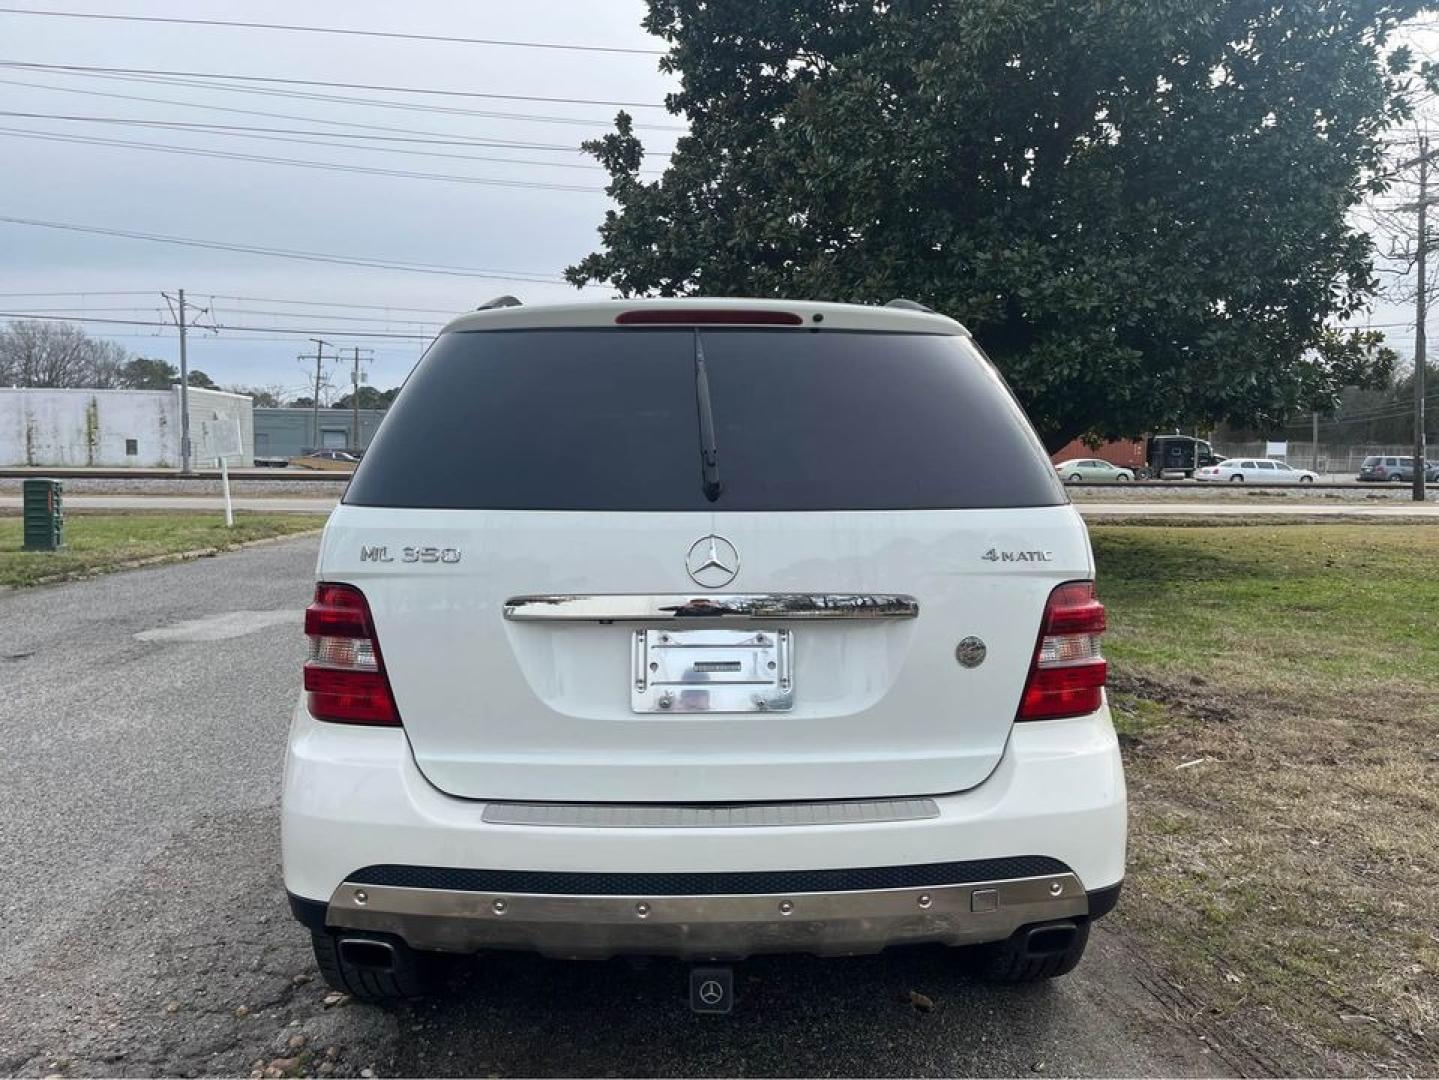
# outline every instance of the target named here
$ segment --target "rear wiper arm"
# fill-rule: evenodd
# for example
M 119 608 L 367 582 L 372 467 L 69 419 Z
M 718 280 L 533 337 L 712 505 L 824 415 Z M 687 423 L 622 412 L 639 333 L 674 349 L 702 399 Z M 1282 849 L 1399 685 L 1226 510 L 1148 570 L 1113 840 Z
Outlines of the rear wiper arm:
M 699 329 L 694 330 L 694 359 L 696 398 L 698 412 L 703 491 L 709 502 L 716 502 L 722 490 L 717 459 L 717 448 L 706 364 Z

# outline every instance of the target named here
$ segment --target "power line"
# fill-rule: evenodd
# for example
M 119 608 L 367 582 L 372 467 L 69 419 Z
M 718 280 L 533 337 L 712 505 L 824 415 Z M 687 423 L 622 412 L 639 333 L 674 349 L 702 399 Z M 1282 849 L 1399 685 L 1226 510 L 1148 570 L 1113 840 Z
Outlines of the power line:
M 28 119 L 50 119 L 65 122 L 93 123 L 176 131 L 180 133 L 224 136 L 301 145 L 447 159 L 587 170 L 603 169 L 598 163 L 566 162 L 420 150 L 411 148 L 326 141 L 336 139 L 369 140 L 417 143 L 424 145 L 494 145 L 503 146 L 520 144 L 478 142 L 463 140 L 434 140 L 337 132 L 309 131 L 134 119 L 0 111 L 0 115 Z M 577 155 L 580 148 L 535 144 L 530 148 L 544 150 L 560 150 Z M 57 132 L 35 132 L 46 135 L 61 135 Z M 286 137 L 291 134 L 309 137 Z M 277 134 L 264 134 L 271 129 Z M 205 148 L 190 148 L 200 152 Z M 76 136 L 86 138 L 99 136 Z
M 458 138 L 437 134 L 411 132 L 405 135 L 377 135 L 257 126 L 120 117 L 16 111 L 0 111 L 0 116 L 30 119 L 161 127 L 179 130 L 210 129 L 226 132 L 251 132 L 313 136 L 340 139 L 360 139 L 434 145 L 488 147 L 559 151 L 573 154 L 581 152 L 576 144 L 545 143 L 516 140 L 481 138 Z
M 173 322 L 97 317 L 47 315 L 23 312 L 0 311 L 0 318 L 57 322 L 73 322 L 117 325 L 171 327 Z M 307 328 L 261 327 L 215 323 L 203 328 L 223 332 L 251 332 L 307 335 L 318 333 L 327 333 L 341 336 L 343 332 L 330 328 Z M 356 337 L 427 341 L 432 340 L 435 334 L 426 334 L 370 331 L 366 330 Z
M 564 191 L 593 194 L 602 191 L 597 187 L 534 181 L 510 180 L 491 177 L 472 177 L 449 174 L 418 172 L 352 164 L 313 161 L 306 159 L 280 158 L 218 150 L 131 141 L 90 136 L 28 131 L 23 129 L 0 128 L 0 136 L 126 149 L 139 149 L 154 152 L 302 168 L 366 175 L 524 189 Z
M 398 324 L 437 328 L 444 325 L 444 320 L 400 318 L 335 314 L 312 311 L 293 312 L 245 307 L 236 307 L 230 313 L 236 315 L 256 315 L 277 316 L 289 319 L 309 318 L 330 321 L 354 322 L 389 325 Z M 31 307 L 31 312 L 41 314 L 71 314 L 78 316 L 100 313 L 131 313 L 166 310 L 162 304 L 150 305 L 61 307 Z
M 437 309 L 378 304 L 360 304 L 348 302 L 339 302 L 243 296 L 220 294 L 205 294 L 208 298 L 238 301 L 321 307 L 336 307 L 354 309 L 388 311 L 399 311 L 438 314 L 449 316 L 456 314 L 455 309 Z
M 159 290 L 142 290 L 108 291 L 91 290 L 75 292 L 12 292 L 0 293 L 0 298 L 38 297 L 82 297 L 137 296 L 141 295 L 150 296 L 158 295 Z
M 665 109 L 662 103 L 497 93 L 347 82 L 176 70 L 105 67 L 89 65 L 64 65 L 0 60 L 0 67 L 45 71 L 232 81 L 363 90 L 436 96 L 519 101 L 552 104 L 574 104 L 626 108 Z
M 112 14 L 68 11 L 43 11 L 3 7 L 0 14 L 199 26 L 338 35 L 445 43 L 648 56 L 666 55 L 663 50 L 504 39 L 493 39 L 317 26 L 209 19 Z
M 332 104 L 349 105 L 451 116 L 494 118 L 488 111 L 453 106 L 400 101 L 261 86 L 243 85 L 161 76 L 106 74 L 70 71 L 59 74 L 83 78 L 139 83 L 163 87 L 199 89 L 208 92 L 226 92 Z M 681 126 L 636 124 L 637 128 L 673 131 L 687 130 Z M 0 68 L 12 68 L 18 66 L 0 62 Z M 22 70 L 29 65 L 18 65 Z
M 0 222 L 19 225 L 217 250 L 238 252 L 287 259 L 487 280 L 513 281 L 540 284 L 563 284 L 563 279 L 556 275 L 469 268 L 291 250 L 200 239 L 177 237 L 0 215 Z
M 245 308 L 236 308 L 232 313 L 238 315 L 263 315 L 294 319 L 303 318 L 322 319 L 328 321 L 335 321 L 411 325 L 438 328 L 444 325 L 444 321 L 415 319 L 371 317 L 329 314 L 311 311 L 295 313 L 265 309 Z
M 0 83 L 40 90 L 132 101 L 165 104 L 212 111 L 325 124 L 379 131 L 442 135 L 434 132 L 415 132 L 409 128 L 399 128 L 326 118 L 229 107 L 199 102 L 36 83 L 15 79 L 0 79 Z M 479 118 L 589 126 L 609 126 L 610 118 L 581 118 L 517 112 L 439 108 L 431 107 L 424 110 Z M 359 98 L 300 94 L 276 90 L 263 92 L 282 96 L 381 107 L 399 107 L 401 103 Z M 94 75 L 73 72 L 68 74 L 84 77 L 144 82 L 161 85 L 188 86 L 208 86 L 202 83 L 126 76 Z M 635 123 L 635 129 L 680 132 L 687 130 L 683 125 L 668 125 Z M 237 92 L 258 92 L 256 87 L 209 86 L 207 88 Z
M 225 300 L 311 307 L 334 307 L 363 310 L 413 312 L 443 315 L 452 318 L 458 311 L 454 308 L 430 308 L 383 304 L 367 304 L 321 300 L 245 296 L 229 294 L 194 293 L 212 300 Z M 0 292 L 0 298 L 69 298 L 131 296 L 159 296 L 161 289 L 144 290 L 90 290 L 55 292 Z

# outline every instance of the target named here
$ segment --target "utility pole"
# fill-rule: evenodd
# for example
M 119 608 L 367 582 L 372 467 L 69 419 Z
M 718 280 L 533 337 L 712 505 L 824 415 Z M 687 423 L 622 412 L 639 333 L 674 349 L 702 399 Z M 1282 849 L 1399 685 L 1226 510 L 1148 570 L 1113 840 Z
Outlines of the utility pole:
M 188 404 L 187 317 L 187 306 L 184 289 L 179 289 L 173 301 L 169 294 L 161 294 L 170 305 L 178 326 L 179 334 L 180 404 L 181 439 L 180 444 L 182 474 L 189 474 L 192 470 L 192 447 L 190 431 L 190 414 Z M 203 314 L 207 309 L 196 307 Z
M 351 449 L 357 449 L 359 445 L 359 404 L 360 370 L 359 348 L 354 346 L 353 353 L 352 386 L 352 404 Z
M 359 392 L 361 384 L 360 354 L 362 350 L 358 347 L 353 347 L 352 392 L 352 418 L 350 448 L 354 450 L 361 448 L 361 442 Z
M 1319 441 L 1319 415 L 1317 411 L 1312 411 L 1312 454 L 1311 468 L 1317 475 L 1319 457 L 1318 453 Z
M 310 338 L 316 345 L 314 395 L 312 401 L 312 452 L 321 449 L 320 424 L 319 416 L 320 404 L 320 393 L 323 376 L 322 366 L 323 362 L 323 348 L 331 343 L 317 338 Z M 300 359 L 310 359 L 303 355 Z
M 1427 210 L 1431 200 L 1427 190 L 1430 153 L 1428 136 L 1421 136 L 1418 142 L 1420 154 L 1399 166 L 1406 168 L 1417 164 L 1419 171 L 1417 203 L 1400 208 L 1417 211 L 1418 221 L 1415 257 L 1417 279 L 1416 284 L 1414 398 L 1414 445 L 1412 497 L 1415 502 L 1424 502 L 1426 453 L 1425 379 L 1427 362 L 1426 327 L 1428 291 L 1426 262 L 1428 245 L 1427 226 Z
M 178 289 L 179 361 L 180 365 L 181 457 L 181 474 L 188 474 L 192 471 L 191 450 L 190 419 L 188 400 L 187 333 L 184 289 Z
M 1425 370 L 1427 362 L 1426 347 L 1427 284 L 1426 271 L 1427 237 L 1427 179 L 1429 151 L 1427 138 L 1420 138 L 1419 169 L 1418 230 L 1416 261 L 1417 276 L 1414 391 L 1414 448 L 1412 500 L 1422 503 L 1425 499 L 1426 438 L 1425 433 Z

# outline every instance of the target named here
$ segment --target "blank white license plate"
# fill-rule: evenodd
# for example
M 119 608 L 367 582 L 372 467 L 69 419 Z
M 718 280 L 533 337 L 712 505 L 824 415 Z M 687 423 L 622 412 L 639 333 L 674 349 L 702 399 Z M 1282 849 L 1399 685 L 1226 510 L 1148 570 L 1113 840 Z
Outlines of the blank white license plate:
M 792 656 L 794 635 L 788 630 L 739 630 L 717 629 L 667 630 L 635 630 L 632 640 L 632 710 L 642 713 L 746 713 L 790 710 L 793 702 Z

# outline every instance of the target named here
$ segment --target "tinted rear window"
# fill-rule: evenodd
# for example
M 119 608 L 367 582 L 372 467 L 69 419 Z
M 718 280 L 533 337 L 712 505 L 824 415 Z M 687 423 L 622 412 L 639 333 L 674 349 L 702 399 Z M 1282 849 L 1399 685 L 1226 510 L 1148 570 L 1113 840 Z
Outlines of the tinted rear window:
M 428 508 L 676 511 L 972 508 L 1053 505 L 1064 502 L 1062 490 L 1019 408 L 975 348 L 961 337 L 822 331 L 706 329 L 699 334 L 708 373 L 721 492 L 713 503 L 704 494 L 692 329 L 649 328 L 464 332 L 442 335 L 407 382 L 356 472 L 344 501 L 356 505 Z

